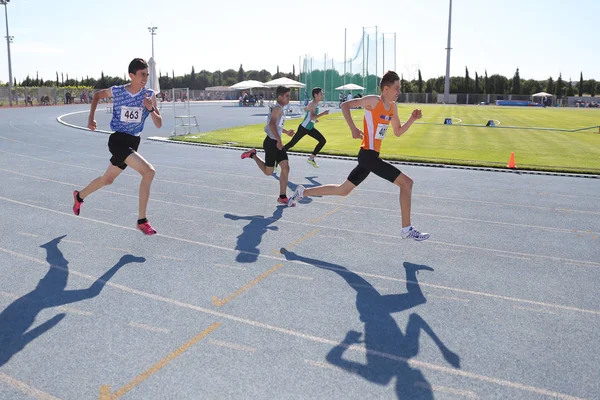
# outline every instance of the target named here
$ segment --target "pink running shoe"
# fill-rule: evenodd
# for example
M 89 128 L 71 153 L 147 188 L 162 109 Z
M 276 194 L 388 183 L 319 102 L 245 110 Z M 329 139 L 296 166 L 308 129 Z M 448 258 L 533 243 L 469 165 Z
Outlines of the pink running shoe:
M 286 205 L 287 207 L 289 200 L 289 198 L 283 198 L 283 199 L 279 197 L 277 200 L 278 203 L 281 204 Z
M 256 149 L 252 149 L 250 150 L 245 152 L 241 154 L 241 159 L 249 158 L 251 157 L 257 153 Z
M 73 211 L 76 216 L 79 216 L 80 214 L 80 210 L 81 206 L 83 203 L 83 201 L 78 201 L 77 197 L 79 193 L 79 191 L 74 191 L 73 193 L 74 203 L 73 207 Z
M 145 235 L 153 235 L 157 233 L 157 231 L 148 223 L 150 222 L 144 222 L 146 223 L 139 224 L 138 223 L 137 228 L 142 231 Z

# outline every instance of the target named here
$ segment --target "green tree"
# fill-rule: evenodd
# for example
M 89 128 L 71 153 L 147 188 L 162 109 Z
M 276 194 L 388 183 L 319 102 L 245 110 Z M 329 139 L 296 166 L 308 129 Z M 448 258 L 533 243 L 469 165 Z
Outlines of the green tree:
M 238 72 L 238 77 L 237 75 L 238 82 L 245 80 L 245 75 L 244 70 L 242 66 L 242 64 L 241 63 Z
M 418 79 L 417 83 L 418 93 L 423 93 L 423 82 L 421 72 L 419 68 L 418 73 Z
M 267 82 L 271 80 L 271 73 L 264 69 L 259 72 L 259 78 L 258 80 L 262 82 Z
M 554 92 L 554 82 L 552 77 L 548 77 L 550 78 L 546 81 L 546 86 L 545 91 L 550 94 L 553 94 Z
M 196 75 L 195 71 L 194 66 L 192 66 L 191 73 L 189 79 L 189 87 L 193 89 L 197 89 L 196 84 Z
M 490 94 L 490 82 L 488 78 L 487 70 L 485 70 L 484 85 L 484 93 L 486 94 Z
M 232 69 L 228 69 L 222 73 L 222 78 L 224 87 L 225 86 L 230 86 L 236 83 L 237 76 L 237 72 L 236 71 Z
M 578 87 L 578 93 L 579 97 L 581 97 L 583 96 L 584 82 L 582 72 L 580 72 L 580 81 Z
M 495 74 L 489 77 L 491 91 L 488 93 L 495 94 L 506 94 L 508 90 L 508 79 L 504 76 L 497 74 Z
M 564 83 L 562 79 L 562 75 L 563 74 L 559 73 L 559 76 L 555 86 L 555 93 L 558 98 L 561 98 L 563 95 Z
M 467 67 L 465 67 L 465 71 L 464 88 L 463 93 L 469 93 L 470 91 L 471 84 L 470 83 L 471 80 L 469 76 L 469 72 Z
M 256 70 L 250 70 L 245 73 L 246 79 L 251 80 L 259 80 L 260 76 L 260 72 Z
M 520 78 L 519 69 L 517 68 L 512 81 L 512 94 L 517 94 L 517 95 L 521 94 L 521 80 Z
M 571 80 L 571 78 L 569 78 L 569 82 L 568 82 L 566 95 L 569 96 L 574 96 L 574 89 Z
M 428 93 L 432 93 L 433 89 L 432 81 L 431 79 L 426 81 L 426 87 L 425 92 Z

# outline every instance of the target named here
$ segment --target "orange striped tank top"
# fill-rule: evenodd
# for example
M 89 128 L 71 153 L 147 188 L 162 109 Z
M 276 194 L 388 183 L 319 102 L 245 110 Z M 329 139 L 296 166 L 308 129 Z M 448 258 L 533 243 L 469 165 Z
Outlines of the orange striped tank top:
M 386 109 L 382 100 L 380 100 L 377 104 L 375 108 L 365 107 L 364 112 L 364 122 L 363 131 L 364 135 L 361 148 L 368 150 L 373 150 L 380 153 L 381 144 L 384 138 L 394 113 L 392 102 L 388 111 Z

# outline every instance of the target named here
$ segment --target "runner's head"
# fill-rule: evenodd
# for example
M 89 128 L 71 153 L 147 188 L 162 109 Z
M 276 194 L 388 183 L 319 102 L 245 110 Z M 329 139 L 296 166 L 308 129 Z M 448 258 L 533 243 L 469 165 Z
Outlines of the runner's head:
M 312 96 L 314 100 L 318 102 L 322 101 L 323 97 L 324 97 L 324 93 L 321 87 L 316 87 L 312 89 Z
M 386 101 L 396 101 L 400 93 L 400 79 L 397 73 L 393 71 L 387 71 L 383 76 L 380 83 L 381 95 Z
M 141 87 L 145 86 L 148 79 L 149 72 L 148 71 L 148 66 L 147 62 L 143 59 L 139 58 L 134 58 L 130 63 L 128 69 L 129 75 L 133 86 Z
M 290 88 L 288 87 L 282 86 L 278 86 L 276 90 L 276 94 L 277 100 L 278 103 L 285 106 L 286 105 L 290 102 Z

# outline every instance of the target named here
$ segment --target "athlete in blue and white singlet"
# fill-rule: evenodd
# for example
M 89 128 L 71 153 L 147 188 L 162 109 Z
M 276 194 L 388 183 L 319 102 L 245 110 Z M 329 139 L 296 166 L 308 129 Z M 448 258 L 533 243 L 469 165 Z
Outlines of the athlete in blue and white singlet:
M 150 192 L 150 188 L 155 172 L 153 166 L 141 156 L 137 152 L 141 139 L 140 135 L 143 129 L 146 118 L 150 115 L 157 129 L 162 126 L 162 118 L 157 108 L 157 103 L 154 91 L 145 87 L 149 77 L 148 64 L 144 59 L 136 58 L 129 64 L 129 74 L 131 83 L 100 90 L 94 94 L 88 121 L 88 129 L 94 130 L 98 127 L 94 117 L 96 108 L 100 99 L 113 98 L 113 109 L 110 127 L 114 132 L 109 136 L 108 147 L 111 154 L 110 165 L 104 174 L 91 182 L 82 190 L 73 192 L 74 203 L 73 208 L 74 215 L 79 215 L 81 207 L 86 197 L 104 186 L 110 184 L 128 165 L 141 174 L 142 178 L 139 189 L 139 214 L 137 224 L 137 228 L 147 235 L 157 234 L 155 229 L 150 225 L 146 217 L 146 210 Z

